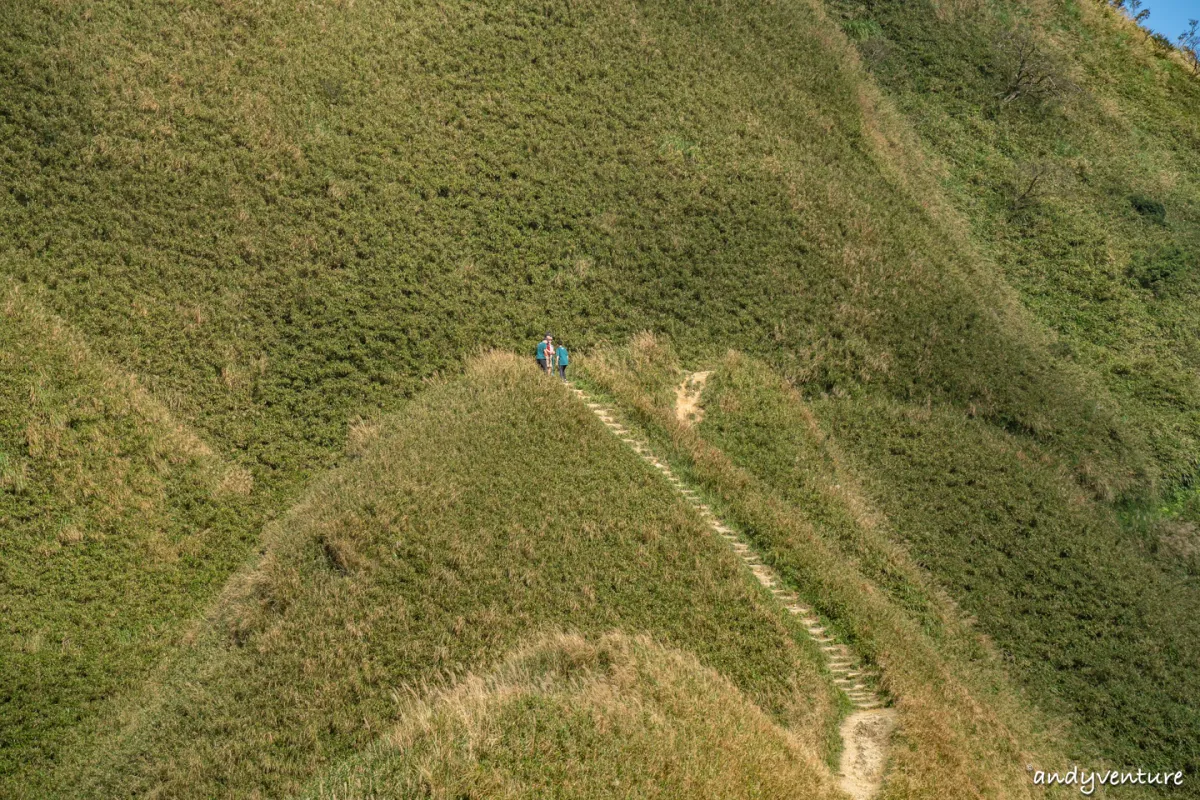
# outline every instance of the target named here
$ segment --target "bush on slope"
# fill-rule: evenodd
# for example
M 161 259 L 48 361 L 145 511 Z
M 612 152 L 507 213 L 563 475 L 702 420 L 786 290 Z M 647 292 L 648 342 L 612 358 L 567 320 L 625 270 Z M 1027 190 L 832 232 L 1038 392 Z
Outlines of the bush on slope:
M 820 656 L 783 610 L 776 608 L 723 544 L 673 491 L 559 385 L 536 374 L 533 364 L 493 355 L 471 365 L 465 378 L 433 386 L 386 423 L 364 454 L 317 485 L 276 525 L 261 563 L 235 580 L 188 651 L 101 727 L 91 747 L 78 749 L 76 761 L 53 776 L 58 790 L 76 797 L 107 797 L 157 791 L 179 797 L 206 797 L 222 793 L 278 795 L 297 790 L 317 774 L 368 744 L 396 722 L 395 693 L 420 689 L 500 659 L 522 640 L 543 630 L 646 632 L 720 672 L 816 753 L 826 753 L 837 703 L 819 668 Z
M 694 657 L 656 645 L 647 639 L 611 634 L 595 640 L 559 635 L 526 645 L 485 676 L 472 676 L 405 709 L 401 720 L 382 740 L 314 784 L 302 797 L 328 799 L 432 797 L 619 798 L 839 798 L 826 767 L 720 675 L 701 666 Z

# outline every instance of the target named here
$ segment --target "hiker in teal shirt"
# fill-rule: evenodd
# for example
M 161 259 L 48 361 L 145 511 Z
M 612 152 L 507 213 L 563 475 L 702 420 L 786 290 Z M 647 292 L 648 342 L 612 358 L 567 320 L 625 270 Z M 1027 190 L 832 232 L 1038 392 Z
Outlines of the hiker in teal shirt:
M 569 363 L 569 358 L 567 349 L 564 345 L 560 344 L 555 352 L 559 375 L 564 382 L 566 381 L 566 370 Z
M 548 375 L 550 371 L 550 362 L 554 354 L 551 334 L 547 333 L 543 340 L 537 344 L 535 355 L 539 368 Z

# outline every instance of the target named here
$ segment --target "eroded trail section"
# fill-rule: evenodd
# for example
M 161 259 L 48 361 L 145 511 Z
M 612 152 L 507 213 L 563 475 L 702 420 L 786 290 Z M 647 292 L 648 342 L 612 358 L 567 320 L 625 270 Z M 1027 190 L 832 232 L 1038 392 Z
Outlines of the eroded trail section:
M 700 400 L 704 387 L 711 372 L 707 371 L 689 373 L 677 389 L 675 409 L 678 420 L 687 425 L 695 425 L 702 421 L 704 412 Z
M 654 468 L 697 510 L 715 532 L 724 539 L 760 583 L 791 613 L 798 617 L 822 651 L 835 683 L 851 702 L 855 710 L 842 722 L 840 733 L 843 743 L 839 774 L 840 788 L 856 800 L 868 800 L 876 795 L 882 783 L 892 731 L 895 726 L 895 710 L 886 707 L 876 682 L 877 676 L 862 666 L 861 661 L 851 648 L 832 637 L 812 609 L 803 604 L 795 593 L 787 589 L 778 575 L 761 560 L 753 548 L 712 512 L 708 505 L 641 441 L 616 419 L 611 409 L 596 401 L 584 391 L 572 386 L 572 390 L 600 420 L 605 426 Z M 677 413 L 682 421 L 693 425 L 703 415 L 699 405 L 700 392 L 709 373 L 694 373 L 679 387 Z

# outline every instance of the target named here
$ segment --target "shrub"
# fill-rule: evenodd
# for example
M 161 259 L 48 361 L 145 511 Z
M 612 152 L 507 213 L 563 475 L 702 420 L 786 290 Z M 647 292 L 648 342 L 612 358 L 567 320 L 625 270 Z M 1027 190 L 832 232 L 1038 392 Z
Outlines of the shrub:
M 1177 244 L 1169 244 L 1145 254 L 1140 254 L 1132 260 L 1126 272 L 1136 285 L 1152 291 L 1157 295 L 1163 295 L 1184 275 L 1195 262 L 1195 255 Z
M 1163 203 L 1143 195 L 1138 194 L 1131 196 L 1130 201 L 1131 205 L 1136 212 L 1142 216 L 1152 221 L 1162 224 L 1166 224 L 1166 209 Z
M 1005 81 L 1003 88 L 997 93 L 1001 106 L 1023 99 L 1038 104 L 1057 98 L 1074 89 L 1074 85 L 1066 76 L 1057 60 L 1042 45 L 1032 33 L 1022 28 L 1007 31 L 997 47 L 998 68 Z
M 842 27 L 845 34 L 852 40 L 858 42 L 864 42 L 870 39 L 883 37 L 883 31 L 879 23 L 872 19 L 853 19 L 845 21 Z

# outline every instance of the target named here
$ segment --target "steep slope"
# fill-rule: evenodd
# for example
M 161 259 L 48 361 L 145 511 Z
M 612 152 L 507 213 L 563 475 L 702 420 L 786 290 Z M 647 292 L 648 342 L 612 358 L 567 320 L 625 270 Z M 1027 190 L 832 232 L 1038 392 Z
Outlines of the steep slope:
M 1105 4 L 1091 0 L 852 0 L 581 2 L 375 0 L 28 0 L 0 11 L 0 271 L 23 299 L 0 322 L 0 486 L 7 560 L 0 790 L 106 796 L 163 784 L 179 794 L 298 790 L 392 724 L 388 692 L 506 657 L 530 629 L 647 630 L 696 656 L 820 751 L 830 742 L 833 699 L 788 625 L 755 599 L 688 514 L 647 483 L 630 499 L 625 475 L 642 468 L 553 400 L 478 367 L 456 391 L 435 382 L 484 346 L 525 349 L 549 325 L 577 350 L 649 329 L 669 334 L 684 363 L 714 367 L 730 346 L 762 362 L 761 385 L 796 387 L 803 399 L 776 419 L 775 442 L 739 438 L 737 407 L 683 435 L 663 419 L 681 374 L 635 363 L 621 399 L 720 496 L 792 584 L 891 673 L 911 745 L 897 757 L 896 795 L 1025 794 L 1024 748 L 1049 754 L 1005 678 L 991 672 L 991 655 L 954 608 L 959 600 L 1013 653 L 1033 694 L 1079 709 L 1091 695 L 1137 714 L 1072 739 L 1109 757 L 1171 756 L 1196 774 L 1187 615 L 1195 610 L 1200 500 L 1191 488 L 1200 454 L 1196 328 L 1198 84 Z M 1026 537 L 1052 558 L 1057 545 L 1088 546 L 1083 533 L 1104 544 L 1086 575 L 1122 585 L 1114 604 L 1062 568 L 1029 579 L 1051 606 L 1029 639 L 997 607 L 1035 612 L 1012 565 Z M 180 632 L 260 536 L 263 522 L 293 508 L 262 540 L 264 562 L 236 581 L 180 654 Z M 1160 643 L 1132 678 L 1117 643 L 1084 644 L 1104 619 Z M 507 482 L 477 469 L 482 454 L 501 464 L 499 442 L 529 474 Z M 542 501 L 558 468 L 577 481 L 579 506 Z M 1050 93 L 1013 83 L 1022 52 Z M 1012 507 L 958 481 L 959 471 L 995 485 Z M 580 461 L 547 428 L 556 420 L 579 437 Z M 812 443 L 822 429 L 846 449 L 843 464 Z M 1072 643 L 1039 665 L 1056 625 Z M 1128 589 L 1139 581 L 1165 596 L 1157 609 Z M 543 532 L 558 531 L 554 559 L 536 557 Z M 516 398 L 558 409 L 534 423 Z M 441 452 L 440 430 L 455 432 L 460 451 Z M 561 567 L 580 556 L 593 572 L 581 577 Z M 490 412 L 467 401 L 501 395 Z M 432 379 L 432 394 L 403 410 Z
M 839 797 L 824 770 L 787 733 L 745 698 L 725 679 L 686 656 L 644 640 L 608 635 L 595 642 L 576 637 L 557 637 L 523 649 L 486 676 L 468 678 L 459 685 L 406 708 L 399 724 L 368 752 L 335 769 L 301 796 L 345 800 L 360 798 L 449 797 L 628 798 Z
M 392 407 L 425 377 L 453 366 L 480 344 L 525 347 L 549 325 L 580 346 L 650 328 L 670 333 L 687 351 L 745 348 L 818 389 L 854 393 L 873 386 L 905 398 L 932 396 L 975 405 L 990 419 L 1089 451 L 1090 474 L 1107 486 L 1126 487 L 1145 469 L 1143 442 L 1071 372 L 1054 368 L 1042 342 L 922 183 L 883 155 L 906 150 L 845 41 L 817 6 L 806 2 L 472 3 L 319 2 L 301 11 L 283 0 L 176 3 L 102 0 L 82 6 L 39 1 L 8 9 L 0 65 L 11 87 L 0 140 L 0 247 L 28 256 L 11 266 L 20 278 L 47 286 L 53 308 L 153 389 L 176 396 L 186 419 L 244 461 L 261 483 L 294 482 L 331 461 L 352 416 L 374 406 Z
M 1193 481 L 1200 456 L 1199 318 L 1195 312 L 1200 280 L 1195 267 L 1200 251 L 1200 83 L 1183 68 L 1179 56 L 1163 48 L 1104 0 L 1057 2 L 943 2 L 939 0 L 830 0 L 827 5 L 856 39 L 865 64 L 920 135 L 923 148 L 945 168 L 944 195 L 963 213 L 978 249 L 997 264 L 1032 313 L 1056 335 L 1055 356 L 1085 369 L 1110 391 L 1126 419 L 1145 433 L 1156 463 L 1168 488 Z
M 177 797 L 207 797 L 226 793 L 284 795 L 370 743 L 396 723 L 397 695 L 433 687 L 470 668 L 485 670 L 530 636 L 549 631 L 648 633 L 724 675 L 820 761 L 836 736 L 835 694 L 822 673 L 816 647 L 780 607 L 774 606 L 694 512 L 563 389 L 509 356 L 493 356 L 473 365 L 465 378 L 433 386 L 386 423 L 362 456 L 315 485 L 273 528 L 262 563 L 237 577 L 195 636 L 193 646 L 93 729 L 91 738 L 42 792 L 104 798 L 155 791 Z
M 808 403 L 761 365 L 741 356 L 725 360 L 709 379 L 701 435 L 825 528 L 851 558 L 872 557 L 855 539 L 858 525 L 830 486 L 855 486 L 885 522 L 879 527 L 938 581 L 1008 657 L 1039 703 L 1057 718 L 1073 720 L 1075 739 L 1118 764 L 1176 764 L 1187 770 L 1200 762 L 1195 733 L 1200 727 L 1200 706 L 1196 704 L 1200 675 L 1200 589 L 1179 563 L 1156 555 L 1145 540 L 1125 532 L 1113 510 L 1084 496 L 1061 461 L 1026 438 L 1000 433 L 958 412 L 873 401 L 822 400 Z
M 136 380 L 96 356 L 78 336 L 19 287 L 0 282 L 0 491 L 0 620 L 0 785 L 19 768 L 32 769 L 53 764 L 70 729 L 93 718 L 105 699 L 135 684 L 177 640 L 180 628 L 221 586 L 252 543 L 262 511 L 247 471 L 224 461 L 140 387 Z
M 843 474 L 794 453 L 784 462 L 795 470 L 784 484 L 755 474 L 706 439 L 710 415 L 724 416 L 710 403 L 700 427 L 679 419 L 674 404 L 683 375 L 669 342 L 644 334 L 628 347 L 597 353 L 578 362 L 588 390 L 608 396 L 675 474 L 687 476 L 687 484 L 698 486 L 707 504 L 745 536 L 783 591 L 797 594 L 803 604 L 819 611 L 824 628 L 865 658 L 867 671 L 878 674 L 881 688 L 894 703 L 897 725 L 882 797 L 1026 797 L 1035 792 L 1025 764 L 1063 764 L 1074 743 L 1046 731 L 1047 722 L 1005 671 L 1000 659 L 951 598 L 888 532 L 886 520 Z M 792 441 L 804 437 L 806 430 L 778 419 L 778 429 L 757 434 Z M 726 413 L 738 414 L 738 398 L 726 393 L 719 402 L 728 403 Z M 749 383 L 758 387 L 763 374 L 779 382 L 767 369 Z

